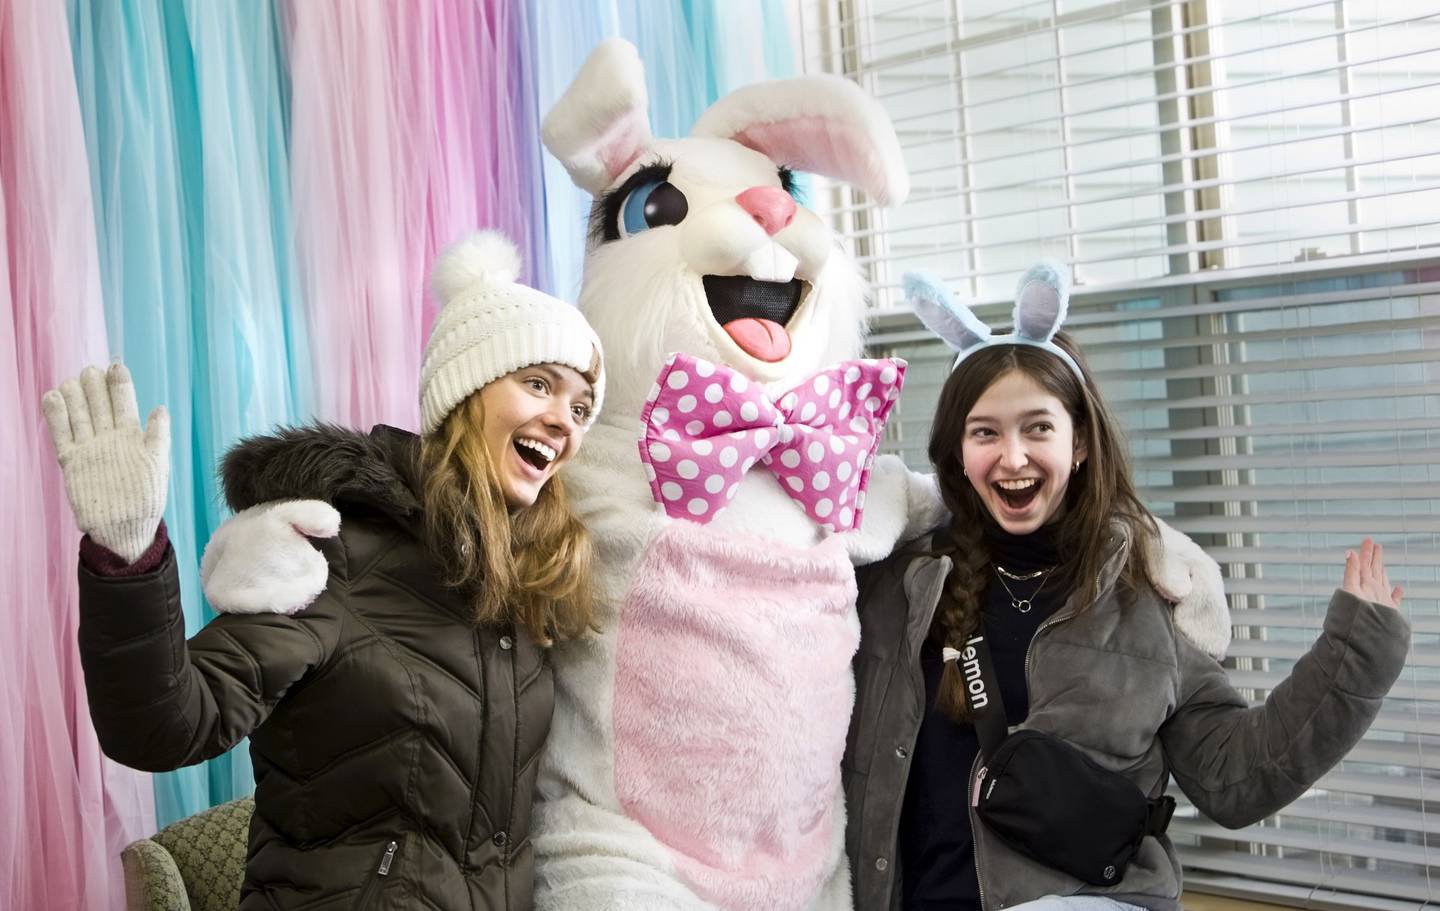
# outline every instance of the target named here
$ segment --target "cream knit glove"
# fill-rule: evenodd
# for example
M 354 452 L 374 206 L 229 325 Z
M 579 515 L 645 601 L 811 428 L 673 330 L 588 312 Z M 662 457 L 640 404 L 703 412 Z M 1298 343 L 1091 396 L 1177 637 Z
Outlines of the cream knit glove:
M 169 417 L 162 405 L 150 412 L 144 432 L 139 423 L 136 397 L 130 373 L 123 364 L 115 363 L 105 372 L 94 366 L 85 368 L 79 377 L 66 380 L 58 390 L 50 390 L 42 397 L 42 407 L 65 481 L 66 490 L 78 527 L 95 541 L 132 563 L 152 544 L 165 504 L 169 466 Z

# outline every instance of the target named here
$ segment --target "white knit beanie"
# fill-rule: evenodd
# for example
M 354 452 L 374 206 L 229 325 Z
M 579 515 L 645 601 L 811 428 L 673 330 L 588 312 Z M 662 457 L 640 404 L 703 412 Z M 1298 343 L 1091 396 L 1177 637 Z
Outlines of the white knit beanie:
M 421 373 L 422 436 L 434 433 L 452 410 L 474 392 L 493 381 L 523 367 L 547 363 L 568 366 L 585 375 L 602 351 L 600 340 L 576 307 L 515 281 L 519 273 L 519 256 L 513 244 L 500 232 L 484 231 L 470 234 L 442 252 L 432 271 L 432 288 L 442 305 L 425 348 Z M 604 390 L 604 367 L 592 386 L 593 402 L 587 426 L 600 411 Z

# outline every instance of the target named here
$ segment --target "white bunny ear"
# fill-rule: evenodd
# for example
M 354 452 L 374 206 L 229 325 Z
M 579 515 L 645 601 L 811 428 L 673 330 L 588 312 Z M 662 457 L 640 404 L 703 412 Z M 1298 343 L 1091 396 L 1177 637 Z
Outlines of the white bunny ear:
M 837 76 L 825 75 L 766 82 L 743 87 L 726 95 L 704 112 L 692 129 L 691 136 L 729 139 L 766 155 L 779 164 L 852 183 L 883 205 L 900 204 L 909 192 L 909 178 L 893 126 L 879 103 L 850 81 Z
M 648 103 L 643 66 L 633 45 L 619 38 L 604 41 L 593 50 L 566 91 L 547 114 L 542 125 L 542 139 L 546 148 L 563 164 L 576 185 L 595 196 L 602 192 L 651 145 L 652 136 L 648 121 Z
M 907 299 L 924 324 L 958 353 L 991 339 L 991 330 L 969 308 L 956 302 L 944 284 L 937 277 L 925 272 L 906 272 L 902 278 Z
M 1050 342 L 1068 313 L 1069 281 L 1057 265 L 1045 261 L 1032 267 L 1023 274 L 1018 284 L 1014 314 L 1015 333 L 1022 338 L 1042 342 Z

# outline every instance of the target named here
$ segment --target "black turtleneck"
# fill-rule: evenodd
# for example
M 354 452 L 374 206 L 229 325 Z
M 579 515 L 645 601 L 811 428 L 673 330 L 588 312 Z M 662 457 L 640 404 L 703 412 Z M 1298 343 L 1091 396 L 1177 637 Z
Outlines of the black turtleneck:
M 981 911 L 968 807 L 968 778 L 979 747 L 972 725 L 956 723 L 934 709 L 942 668 L 941 645 L 927 637 L 919 657 L 926 690 L 926 710 L 912 756 L 899 829 L 903 907 L 907 911 Z M 1058 562 L 1054 523 L 1027 535 L 1010 535 L 986 517 L 982 533 L 992 558 L 983 594 L 982 618 L 1009 724 L 1018 724 L 1028 715 L 1028 693 L 1024 664 L 1029 644 L 1039 626 L 1063 604 L 1067 591 L 1063 581 L 1053 571 Z M 996 564 L 1022 577 L 1037 570 L 1052 569 L 1050 573 L 1031 581 L 998 580 Z M 1015 608 L 1005 584 L 1017 599 L 1032 599 L 1031 609 L 1023 614 Z

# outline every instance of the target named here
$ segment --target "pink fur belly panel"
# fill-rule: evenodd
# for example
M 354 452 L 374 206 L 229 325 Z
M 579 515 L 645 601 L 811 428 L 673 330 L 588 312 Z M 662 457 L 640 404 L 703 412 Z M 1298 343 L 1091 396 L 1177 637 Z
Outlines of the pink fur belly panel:
M 834 537 L 811 549 L 796 549 L 679 520 L 669 524 L 641 560 L 620 614 L 614 693 L 615 785 L 620 805 L 672 853 L 679 876 L 701 897 L 722 908 L 804 909 L 814 898 L 833 865 L 841 762 L 854 694 L 850 663 L 858 643 L 853 571 L 840 541 Z

